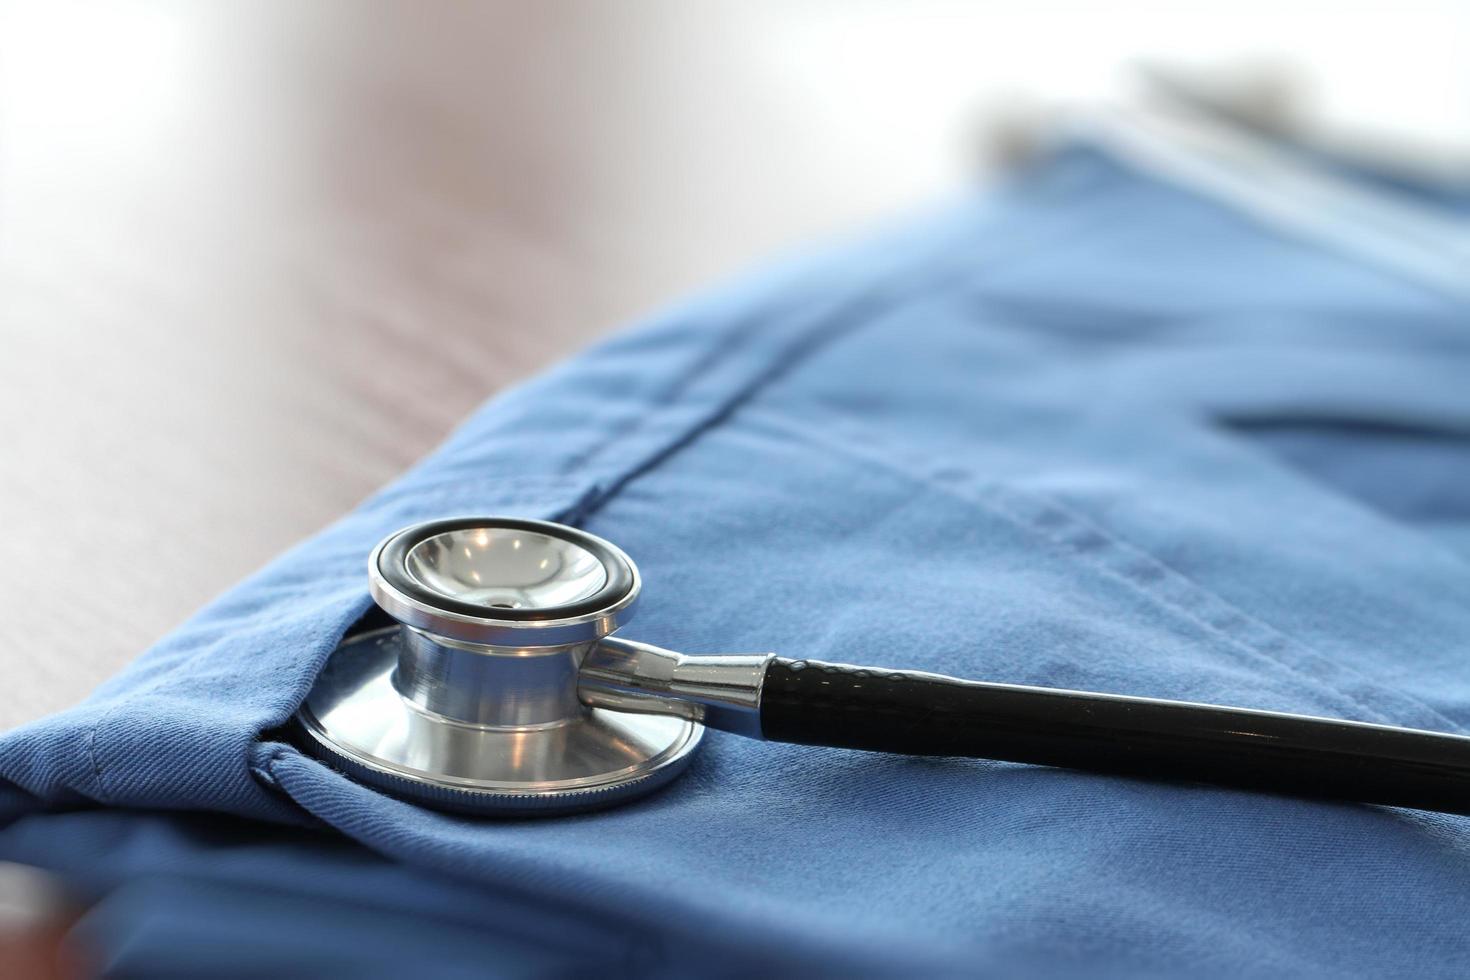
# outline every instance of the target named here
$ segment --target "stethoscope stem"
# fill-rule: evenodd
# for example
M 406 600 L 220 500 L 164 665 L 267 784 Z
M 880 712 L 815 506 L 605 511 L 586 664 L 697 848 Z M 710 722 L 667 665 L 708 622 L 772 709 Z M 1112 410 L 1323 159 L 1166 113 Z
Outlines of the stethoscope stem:
M 761 720 L 763 737 L 777 741 L 919 755 L 985 758 L 1147 778 L 1194 781 L 1236 788 L 1470 815 L 1470 737 L 1343 720 L 1203 704 L 961 680 L 933 674 L 895 671 L 778 658 L 769 665 L 762 689 Z
M 1470 737 L 1350 721 L 1205 704 L 963 680 L 946 676 L 780 658 L 773 656 L 690 656 L 608 636 L 587 656 L 580 675 L 579 696 L 588 706 L 683 716 L 711 727 L 772 741 L 914 755 L 982 758 L 1112 774 L 1201 782 L 1236 788 L 1470 814 Z

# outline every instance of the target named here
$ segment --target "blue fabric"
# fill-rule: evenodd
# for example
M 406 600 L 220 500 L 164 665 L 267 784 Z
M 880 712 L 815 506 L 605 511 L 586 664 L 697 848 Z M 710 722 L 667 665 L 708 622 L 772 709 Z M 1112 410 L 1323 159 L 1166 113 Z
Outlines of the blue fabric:
M 919 759 L 755 743 L 713 732 L 689 773 L 661 794 L 622 809 L 566 819 L 493 823 L 435 813 L 378 794 L 305 757 L 276 736 L 339 637 L 368 609 L 363 560 L 379 537 L 412 520 L 482 511 L 569 520 L 618 543 L 641 565 L 647 596 L 628 636 L 689 651 L 760 651 L 1036 684 L 1204 700 L 1457 731 L 1470 727 L 1470 311 L 1457 302 L 1324 246 L 1295 241 L 1219 203 L 1076 145 L 1006 187 L 865 242 L 788 264 L 666 314 L 489 403 L 432 456 L 363 506 L 214 603 L 76 709 L 3 737 L 0 856 L 61 868 L 104 899 L 79 928 L 118 975 L 283 974 L 337 966 L 366 973 L 474 972 L 781 973 L 1150 976 L 1470 975 L 1470 819 L 976 761 Z

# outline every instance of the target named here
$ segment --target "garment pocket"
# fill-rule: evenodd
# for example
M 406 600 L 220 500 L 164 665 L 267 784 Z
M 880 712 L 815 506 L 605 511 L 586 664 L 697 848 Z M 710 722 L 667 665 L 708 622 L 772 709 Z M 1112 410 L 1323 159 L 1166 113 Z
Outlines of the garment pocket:
M 1387 518 L 1406 524 L 1470 557 L 1470 495 L 1463 489 L 1470 485 L 1470 434 L 1435 428 L 1362 419 L 1285 417 L 1244 419 L 1231 424 L 1232 430 L 1263 448 L 1288 465 L 1331 490 L 1367 505 Z

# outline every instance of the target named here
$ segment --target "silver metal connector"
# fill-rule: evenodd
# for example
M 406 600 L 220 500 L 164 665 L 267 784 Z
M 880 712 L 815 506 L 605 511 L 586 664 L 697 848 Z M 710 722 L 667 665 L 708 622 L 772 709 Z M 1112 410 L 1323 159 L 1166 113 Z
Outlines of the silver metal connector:
M 578 696 L 587 706 L 649 714 L 671 715 L 751 738 L 762 739 L 760 719 L 761 690 L 767 667 L 775 654 L 693 656 L 610 636 L 597 642 L 583 660 L 578 677 Z

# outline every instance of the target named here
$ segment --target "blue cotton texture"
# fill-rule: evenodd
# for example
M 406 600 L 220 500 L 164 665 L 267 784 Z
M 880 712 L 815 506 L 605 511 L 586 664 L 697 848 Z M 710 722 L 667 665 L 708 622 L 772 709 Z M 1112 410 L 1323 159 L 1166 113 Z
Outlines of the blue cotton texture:
M 364 559 L 381 536 L 412 521 L 477 512 L 567 520 L 616 542 L 640 564 L 646 596 L 626 636 L 691 652 L 756 652 L 941 672 L 991 680 L 1217 702 L 1460 732 L 1470 727 L 1470 319 L 1466 304 L 1322 245 L 1296 240 L 1230 208 L 1078 143 L 1006 186 L 860 244 L 796 261 L 667 313 L 492 401 L 405 477 L 212 604 L 75 709 L 0 738 L 0 856 L 58 868 L 102 899 L 77 929 L 115 975 L 542 975 L 600 970 L 610 975 L 1362 976 L 1470 976 L 1470 819 L 974 760 L 924 759 L 759 743 L 713 731 L 687 775 L 657 795 L 621 809 L 561 819 L 497 822 L 436 813 L 357 785 L 283 741 L 280 732 L 336 642 L 368 608 Z

